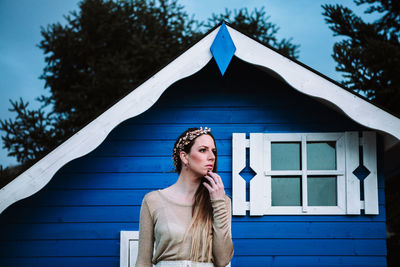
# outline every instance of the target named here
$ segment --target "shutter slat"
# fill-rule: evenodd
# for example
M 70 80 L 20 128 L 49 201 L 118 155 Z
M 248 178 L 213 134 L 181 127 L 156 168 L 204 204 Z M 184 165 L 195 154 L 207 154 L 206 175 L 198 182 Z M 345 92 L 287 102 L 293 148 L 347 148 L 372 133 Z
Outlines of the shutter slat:
M 262 133 L 250 133 L 250 168 L 257 174 L 250 180 L 250 216 L 260 216 L 265 214 L 265 210 L 267 201 L 267 193 L 266 180 L 264 174 L 264 136 Z
M 245 180 L 241 177 L 239 173 L 245 168 L 246 164 L 246 138 L 245 133 L 233 133 L 232 142 L 232 189 L 233 193 L 232 202 L 232 211 L 233 215 L 246 215 L 246 184 Z
M 360 184 L 359 179 L 352 173 L 359 165 L 359 140 L 357 132 L 345 132 L 346 154 L 346 194 L 347 214 L 360 214 Z
M 371 172 L 364 180 L 364 194 L 365 210 L 365 214 L 371 214 L 375 215 L 379 214 L 378 197 L 378 190 L 377 171 L 376 148 L 376 133 L 369 131 L 367 132 L 363 132 L 363 160 L 364 166 Z

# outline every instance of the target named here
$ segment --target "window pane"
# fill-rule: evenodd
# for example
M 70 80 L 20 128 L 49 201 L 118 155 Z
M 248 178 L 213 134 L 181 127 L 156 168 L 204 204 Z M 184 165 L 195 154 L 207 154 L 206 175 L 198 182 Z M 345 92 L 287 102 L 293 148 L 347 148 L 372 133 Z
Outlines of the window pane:
M 300 170 L 300 165 L 301 167 L 300 160 L 301 156 L 300 155 L 300 143 L 286 143 L 273 142 L 271 145 L 271 170 Z
M 308 189 L 308 206 L 337 206 L 337 177 L 308 177 L 307 181 Z
M 272 206 L 301 206 L 301 177 L 272 177 L 271 182 L 272 194 L 271 192 L 272 200 Z
M 335 142 L 311 142 L 307 144 L 307 170 L 336 170 L 336 153 Z

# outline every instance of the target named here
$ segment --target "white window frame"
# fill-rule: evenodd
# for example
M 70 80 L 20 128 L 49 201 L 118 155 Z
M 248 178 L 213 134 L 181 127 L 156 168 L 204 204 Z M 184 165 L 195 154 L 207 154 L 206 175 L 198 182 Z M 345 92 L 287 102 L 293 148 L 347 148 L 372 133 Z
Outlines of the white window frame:
M 263 134 L 264 147 L 266 151 L 267 161 L 264 165 L 264 175 L 266 180 L 266 184 L 268 192 L 271 192 L 271 182 L 272 176 L 301 176 L 302 189 L 301 196 L 302 201 L 301 206 L 271 206 L 271 198 L 268 198 L 265 208 L 265 214 L 298 214 L 302 213 L 325 214 L 341 214 L 345 213 L 345 205 L 344 201 L 345 197 L 345 169 L 344 133 L 324 133 L 320 134 L 306 133 L 290 133 L 274 134 Z M 336 197 L 337 201 L 337 206 L 308 206 L 308 190 L 307 177 L 310 175 L 331 175 L 337 177 L 336 181 L 337 195 Z M 271 170 L 271 142 L 299 142 L 301 145 L 301 170 Z M 337 170 L 307 170 L 307 142 L 317 142 L 319 141 L 334 141 L 336 144 L 336 160 Z
M 376 132 L 363 132 L 363 138 L 359 139 L 358 132 L 337 132 L 333 133 L 250 133 L 250 138 L 246 139 L 246 133 L 233 133 L 232 157 L 233 215 L 246 215 L 246 210 L 250 210 L 250 216 L 274 215 L 327 215 L 360 214 L 362 208 L 366 214 L 379 214 L 376 159 Z M 301 176 L 302 188 L 302 206 L 271 206 L 271 177 L 277 175 Z M 337 177 L 337 206 L 307 206 L 307 175 L 331 175 Z M 288 171 L 271 171 L 271 142 L 301 142 L 302 170 Z M 336 170 L 306 170 L 307 162 L 307 142 L 323 142 L 336 141 Z M 360 180 L 352 173 L 359 165 L 359 146 L 363 146 L 363 164 L 371 172 L 364 181 L 364 200 L 360 200 Z M 250 181 L 250 201 L 246 203 L 246 181 L 239 175 L 246 165 L 246 147 L 250 148 L 250 167 L 256 174 Z

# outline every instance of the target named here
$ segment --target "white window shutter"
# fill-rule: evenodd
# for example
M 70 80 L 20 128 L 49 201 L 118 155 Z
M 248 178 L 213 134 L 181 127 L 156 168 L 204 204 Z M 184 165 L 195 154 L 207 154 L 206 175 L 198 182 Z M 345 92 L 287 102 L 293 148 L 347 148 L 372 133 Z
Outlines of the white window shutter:
M 250 133 L 250 168 L 257 174 L 250 180 L 250 216 L 260 216 L 265 214 L 266 205 L 267 201 L 267 195 L 266 179 L 264 173 L 265 166 L 264 139 L 264 134 L 260 133 Z
M 246 164 L 246 142 L 247 142 L 245 133 L 233 133 L 232 142 L 232 195 L 233 193 L 232 202 L 232 211 L 233 215 L 246 215 L 247 206 L 246 201 L 246 181 L 241 177 L 239 173 L 245 168 Z
M 375 215 L 379 214 L 378 191 L 377 169 L 376 148 L 376 133 L 369 131 L 367 132 L 363 132 L 363 165 L 371 172 L 364 180 L 364 196 L 365 210 L 365 214 L 371 214 Z
M 359 165 L 359 141 L 358 132 L 345 132 L 346 156 L 346 198 L 347 214 L 360 214 L 361 203 L 360 198 L 360 182 L 358 178 L 352 173 Z
M 337 140 L 337 170 L 333 172 L 338 178 L 338 206 L 335 210 L 329 207 L 311 207 L 309 213 L 294 207 L 271 207 L 271 174 L 282 175 L 283 171 L 272 171 L 270 166 L 271 146 L 271 138 L 275 141 L 298 141 L 300 134 L 278 134 L 250 133 L 250 139 L 246 139 L 245 133 L 233 133 L 232 158 L 233 215 L 246 215 L 246 210 L 250 210 L 250 216 L 260 216 L 270 214 L 340 214 L 360 215 L 362 208 L 368 214 L 375 215 L 379 214 L 376 142 L 376 132 L 363 132 L 363 137 L 359 139 L 359 133 L 354 131 L 342 133 L 317 133 L 309 134 L 304 142 L 304 135 L 302 152 L 306 153 L 306 141 Z M 246 181 L 240 176 L 240 172 L 246 167 L 246 147 L 250 147 L 250 167 L 256 174 L 250 181 L 250 201 L 246 203 Z M 363 181 L 355 175 L 355 171 L 361 174 L 367 174 L 362 169 L 356 170 L 362 165 L 370 172 Z M 363 183 L 364 200 L 361 200 L 360 184 Z M 306 171 L 310 174 L 303 174 L 303 182 L 305 183 L 304 175 L 311 175 L 317 171 Z M 306 166 L 305 155 L 303 155 L 302 164 Z M 362 157 L 360 160 L 360 147 L 362 147 Z M 307 191 L 302 193 L 307 196 Z M 293 176 L 294 171 L 290 171 Z

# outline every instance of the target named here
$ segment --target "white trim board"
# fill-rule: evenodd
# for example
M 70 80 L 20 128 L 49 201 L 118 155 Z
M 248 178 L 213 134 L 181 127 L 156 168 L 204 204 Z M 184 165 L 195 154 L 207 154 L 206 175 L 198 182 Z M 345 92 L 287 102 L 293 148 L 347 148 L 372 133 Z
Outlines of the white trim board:
M 313 72 L 252 39 L 232 28 L 228 26 L 228 30 L 236 47 L 235 55 L 239 58 L 246 62 L 261 66 L 276 73 L 291 86 L 300 92 L 313 97 L 323 99 L 333 104 L 350 118 L 362 125 L 372 129 L 380 130 L 393 136 L 400 140 L 400 119 L 357 96 L 351 93 L 332 82 Z
M 137 257 L 138 257 L 139 243 L 139 231 L 120 231 L 120 267 L 132 267 L 136 265 Z M 154 242 L 154 244 L 153 255 L 155 252 L 156 246 Z M 154 266 L 156 265 L 151 265 Z
M 120 231 L 120 267 L 128 267 L 132 266 L 136 263 L 138 251 L 139 231 Z
M 102 114 L 44 157 L 39 161 L 0 190 L 0 213 L 12 204 L 34 194 L 44 187 L 58 170 L 72 160 L 87 154 L 99 146 L 113 129 L 123 121 L 141 114 L 154 105 L 164 91 L 175 82 L 191 75 L 199 71 L 209 62 L 212 57 L 210 50 L 211 45 L 220 27 L 217 27 L 184 53 Z M 227 27 L 229 32 L 236 47 L 235 55 L 246 62 L 264 67 L 275 72 L 295 89 L 309 96 L 324 99 L 332 103 L 348 116 L 362 125 L 374 129 L 382 131 L 400 139 L 400 119 L 384 111 L 298 64 L 228 26 Z
M 45 186 L 59 169 L 72 160 L 85 155 L 89 153 L 101 144 L 109 133 L 118 125 L 122 122 L 128 119 L 139 115 L 149 109 L 159 98 L 168 87 L 177 81 L 194 74 L 200 70 L 211 60 L 212 56 L 210 49 L 212 43 L 218 31 L 218 27 L 173 61 L 106 111 L 48 154 L 39 161 L 0 190 L 0 213 L 4 211 L 10 205 L 18 201 L 34 194 Z

